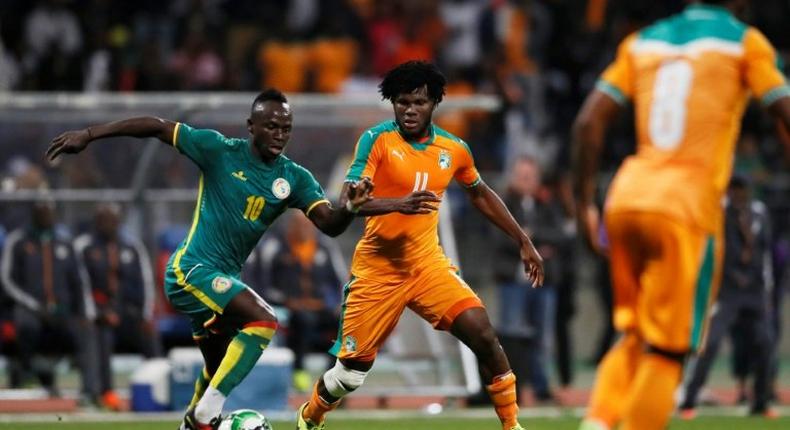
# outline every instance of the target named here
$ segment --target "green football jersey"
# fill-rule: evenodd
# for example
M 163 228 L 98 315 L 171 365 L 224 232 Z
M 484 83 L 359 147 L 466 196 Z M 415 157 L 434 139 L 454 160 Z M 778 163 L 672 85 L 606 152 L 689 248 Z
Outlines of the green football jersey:
M 174 131 L 173 144 L 179 151 L 191 159 L 201 170 L 198 196 L 191 227 L 187 236 L 170 259 L 169 264 L 180 280 L 196 265 L 206 266 L 236 277 L 247 258 L 269 226 L 288 208 L 298 208 L 307 214 L 317 205 L 327 201 L 321 187 L 309 171 L 281 154 L 270 166 L 264 163 L 254 155 L 248 139 L 229 138 L 214 130 L 194 128 L 179 122 Z

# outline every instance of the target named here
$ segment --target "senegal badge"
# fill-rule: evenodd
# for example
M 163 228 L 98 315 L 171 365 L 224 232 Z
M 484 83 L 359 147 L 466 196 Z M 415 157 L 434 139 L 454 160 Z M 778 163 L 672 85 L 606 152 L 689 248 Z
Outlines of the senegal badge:
M 290 195 L 291 189 L 289 182 L 283 178 L 277 178 L 273 183 L 272 187 L 272 191 L 276 198 L 282 200 L 286 198 Z
M 212 288 L 216 293 L 220 294 L 224 293 L 230 289 L 232 285 L 232 281 L 228 278 L 219 276 L 213 279 L 212 284 Z
M 442 150 L 439 154 L 438 163 L 441 169 L 444 170 L 450 168 L 451 164 L 451 156 L 449 152 Z

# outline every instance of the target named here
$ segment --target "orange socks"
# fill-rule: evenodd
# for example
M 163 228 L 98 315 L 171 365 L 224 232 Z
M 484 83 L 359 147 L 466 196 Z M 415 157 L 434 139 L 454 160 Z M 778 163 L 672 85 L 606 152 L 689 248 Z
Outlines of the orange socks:
M 518 409 L 516 390 L 516 378 L 512 371 L 508 371 L 507 373 L 494 377 L 493 383 L 486 387 L 494 405 L 496 413 L 502 423 L 504 429 L 508 430 L 518 425 Z
M 613 429 L 622 416 L 624 406 L 629 395 L 640 358 L 642 354 L 643 345 L 640 338 L 633 334 L 626 334 L 605 356 L 598 368 L 595 382 L 585 420 L 605 425 Z
M 674 392 L 680 382 L 682 374 L 682 364 L 678 361 L 653 353 L 644 353 L 644 344 L 635 334 L 627 334 L 607 354 L 598 369 L 596 380 L 585 421 L 580 429 L 612 429 L 621 422 L 620 430 L 660 430 L 665 429 L 674 406 Z
M 314 424 L 318 424 L 322 423 L 326 414 L 331 411 L 337 408 L 340 402 L 340 400 L 333 403 L 329 403 L 322 398 L 321 397 L 318 392 L 318 384 L 316 384 L 313 389 L 310 401 L 303 411 L 303 418 L 304 418 L 310 421 Z
M 680 362 L 655 354 L 646 353 L 642 355 L 631 390 L 624 409 L 621 430 L 660 430 L 665 429 L 674 408 L 674 393 L 681 380 L 682 366 Z

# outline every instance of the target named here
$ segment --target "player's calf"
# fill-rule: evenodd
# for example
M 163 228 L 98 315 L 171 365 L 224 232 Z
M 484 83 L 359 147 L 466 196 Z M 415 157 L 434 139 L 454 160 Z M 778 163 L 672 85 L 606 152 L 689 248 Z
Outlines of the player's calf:
M 227 351 L 204 393 L 195 407 L 195 416 L 199 422 L 209 422 L 220 414 L 225 401 L 230 392 L 237 386 L 256 364 L 263 351 L 269 344 L 277 329 L 277 323 L 273 321 L 256 321 L 245 324 L 235 336 L 228 347 Z

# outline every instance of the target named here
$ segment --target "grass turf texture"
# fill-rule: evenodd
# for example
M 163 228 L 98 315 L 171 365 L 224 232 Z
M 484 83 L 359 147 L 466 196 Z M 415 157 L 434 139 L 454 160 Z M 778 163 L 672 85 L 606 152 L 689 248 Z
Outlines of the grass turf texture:
M 494 419 L 419 418 L 415 419 L 370 420 L 329 420 L 326 430 L 489 430 L 500 430 L 499 423 Z M 669 427 L 670 430 L 743 430 L 759 429 L 764 430 L 790 429 L 790 418 L 767 420 L 758 418 L 722 417 L 701 417 L 691 421 L 674 420 Z M 0 423 L 0 429 L 29 430 L 174 430 L 178 424 L 173 422 L 108 422 L 104 423 L 92 422 L 65 422 L 31 423 Z M 579 423 L 579 418 L 528 418 L 521 421 L 528 430 L 577 430 Z M 293 422 L 285 422 L 273 421 L 274 430 L 291 430 L 295 427 Z

